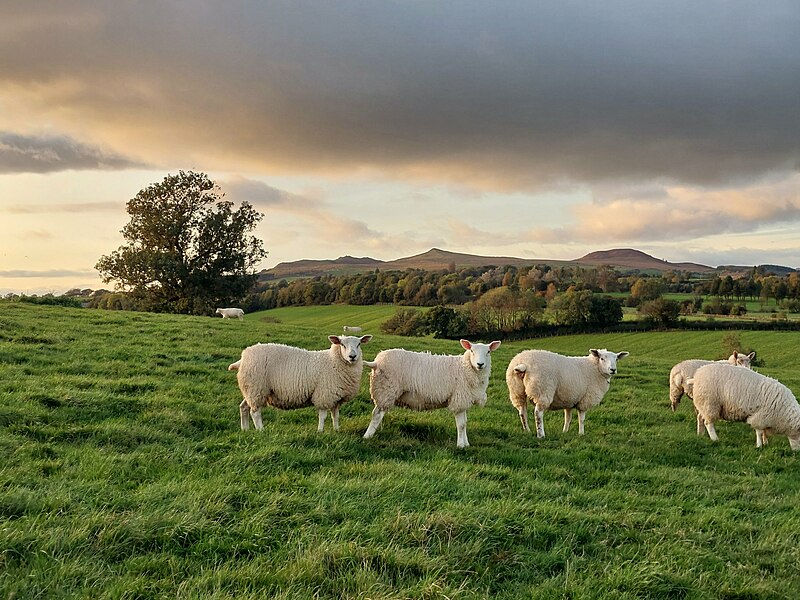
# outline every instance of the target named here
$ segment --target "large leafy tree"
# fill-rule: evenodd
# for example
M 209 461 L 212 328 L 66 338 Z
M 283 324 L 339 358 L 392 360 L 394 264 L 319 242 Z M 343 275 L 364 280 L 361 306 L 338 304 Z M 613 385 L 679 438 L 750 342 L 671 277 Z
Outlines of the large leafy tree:
M 209 314 L 217 307 L 239 301 L 253 286 L 257 277 L 254 268 L 267 255 L 260 240 L 250 234 L 264 216 L 245 201 L 235 210 L 232 202 L 225 200 L 219 188 L 206 174 L 180 171 L 177 175 L 168 175 L 162 182 L 153 184 L 142 190 L 126 204 L 131 220 L 121 231 L 127 243 L 98 261 L 96 266 L 105 283 L 114 282 L 118 289 L 128 292 L 140 307 L 147 310 L 196 314 Z

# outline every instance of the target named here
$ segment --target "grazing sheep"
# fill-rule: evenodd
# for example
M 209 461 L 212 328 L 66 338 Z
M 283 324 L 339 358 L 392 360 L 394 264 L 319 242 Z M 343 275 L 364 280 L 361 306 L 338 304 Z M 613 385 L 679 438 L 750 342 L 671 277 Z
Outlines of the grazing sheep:
M 696 359 L 685 360 L 673 366 L 669 376 L 670 402 L 673 413 L 677 408 L 684 393 L 691 398 L 691 390 L 688 381 L 700 367 L 717 362 L 726 362 L 730 364 L 747 368 L 751 368 L 751 363 L 755 356 L 755 351 L 749 354 L 745 354 L 734 351 L 727 360 L 715 361 Z M 702 423 L 698 426 L 702 427 Z
M 350 326 L 343 326 L 343 331 L 345 334 L 352 333 L 360 333 L 364 330 L 363 329 L 362 327 Z
M 221 314 L 223 319 L 236 317 L 240 320 L 243 320 L 244 312 L 241 308 L 217 308 L 215 314 Z
M 535 418 L 538 438 L 545 438 L 543 417 L 546 410 L 563 409 L 565 417 L 563 431 L 567 432 L 570 428 L 573 407 L 578 409 L 579 435 L 584 435 L 584 420 L 587 411 L 600 404 L 610 384 L 610 380 L 617 370 L 617 361 L 627 356 L 628 352 L 615 353 L 605 350 L 590 349 L 590 355 L 583 357 L 565 356 L 542 350 L 529 350 L 521 352 L 512 359 L 506 371 L 506 379 L 511 403 L 518 410 L 523 430 L 530 431 L 527 415 L 527 405 L 529 400 L 535 404 Z
M 257 429 L 262 430 L 261 408 L 264 404 L 280 409 L 292 409 L 315 405 L 318 411 L 318 431 L 322 433 L 327 415 L 331 410 L 334 431 L 339 431 L 339 407 L 358 393 L 363 367 L 361 344 L 369 342 L 373 336 L 367 335 L 360 337 L 330 335 L 331 347 L 326 350 L 312 351 L 280 344 L 256 344 L 243 350 L 240 360 L 230 365 L 227 370 L 237 370 L 238 383 L 244 399 L 240 405 L 240 419 L 242 431 L 249 429 L 249 416 Z
M 465 350 L 464 355 L 438 355 L 395 349 L 380 351 L 373 362 L 364 362 L 370 369 L 370 391 L 374 406 L 372 417 L 364 438 L 371 438 L 381 423 L 384 416 L 394 405 L 415 410 L 428 410 L 446 408 L 454 414 L 457 428 L 457 448 L 469 447 L 466 429 L 468 409 L 475 404 L 483 407 L 487 399 L 486 391 L 488 386 L 491 368 L 491 353 L 501 345 L 501 341 L 494 341 L 489 344 L 473 343 L 463 339 L 459 341 Z
M 800 406 L 789 388 L 775 380 L 748 369 L 741 369 L 725 363 L 713 363 L 698 369 L 690 383 L 693 387 L 693 403 L 704 423 L 710 437 L 714 441 L 718 440 L 714 425 L 715 420 L 745 421 L 756 430 L 756 447 L 760 448 L 767 443 L 766 433 L 787 434 L 792 450 L 800 450 Z

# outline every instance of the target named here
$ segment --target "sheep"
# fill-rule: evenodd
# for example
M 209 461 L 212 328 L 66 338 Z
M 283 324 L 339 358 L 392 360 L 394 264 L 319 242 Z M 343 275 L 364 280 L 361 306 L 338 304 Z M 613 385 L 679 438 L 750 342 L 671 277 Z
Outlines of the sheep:
M 766 433 L 787 434 L 792 450 L 800 450 L 800 406 L 790 389 L 776 380 L 748 369 L 742 369 L 726 363 L 713 363 L 699 368 L 690 382 L 693 387 L 693 402 L 712 441 L 719 441 L 713 423 L 719 419 L 730 421 L 745 421 L 756 430 L 756 447 L 760 448 L 767 443 Z
M 263 430 L 261 411 L 263 404 L 280 409 L 293 409 L 315 405 L 318 412 L 318 432 L 322 432 L 329 410 L 332 416 L 333 430 L 339 431 L 339 407 L 358 393 L 363 367 L 361 345 L 370 341 L 373 336 L 367 335 L 360 337 L 330 335 L 331 348 L 325 350 L 311 351 L 281 344 L 256 344 L 244 349 L 240 360 L 230 365 L 227 370 L 237 371 L 238 384 L 244 398 L 240 405 L 240 421 L 242 430 L 248 430 L 250 416 L 257 430 Z
M 701 366 L 718 362 L 725 362 L 735 365 L 747 368 L 751 368 L 751 363 L 755 356 L 755 352 L 745 354 L 734 351 L 727 360 L 715 361 L 696 359 L 685 360 L 673 366 L 670 372 L 669 378 L 670 398 L 671 408 L 673 412 L 676 410 L 684 393 L 691 398 L 691 392 L 690 387 L 687 382 Z M 703 427 L 700 423 L 698 427 Z
M 466 426 L 468 409 L 475 404 L 483 407 L 487 400 L 487 390 L 491 369 L 491 354 L 501 346 L 501 341 L 493 341 L 489 344 L 475 343 L 463 339 L 459 342 L 465 350 L 464 355 L 438 355 L 395 349 L 380 351 L 373 362 L 364 361 L 364 365 L 370 368 L 370 392 L 374 405 L 370 423 L 363 437 L 367 440 L 374 435 L 384 416 L 394 405 L 415 410 L 428 410 L 446 408 L 454 414 L 457 430 L 457 448 L 469 447 Z
M 241 308 L 217 308 L 215 314 L 221 314 L 223 319 L 236 317 L 240 320 L 243 320 L 244 312 Z
M 587 411 L 600 404 L 610 385 L 610 380 L 617 370 L 617 361 L 629 355 L 626 351 L 616 353 L 605 350 L 590 349 L 590 355 L 583 357 L 566 356 L 543 350 L 529 350 L 518 353 L 511 361 L 505 373 L 511 404 L 518 410 L 523 430 L 530 431 L 527 414 L 527 405 L 529 400 L 535 404 L 535 418 L 538 438 L 545 438 L 543 418 L 546 410 L 564 409 L 564 433 L 569 430 L 572 417 L 572 409 L 577 407 L 580 435 L 584 435 L 584 419 Z
M 363 327 L 349 326 L 345 326 L 347 325 L 343 326 L 343 330 L 344 334 L 353 333 L 360 333 L 363 331 Z

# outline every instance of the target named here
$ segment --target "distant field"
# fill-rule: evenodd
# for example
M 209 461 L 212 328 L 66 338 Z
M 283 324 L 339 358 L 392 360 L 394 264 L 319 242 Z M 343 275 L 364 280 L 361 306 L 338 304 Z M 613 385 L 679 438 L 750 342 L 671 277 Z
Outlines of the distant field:
M 669 411 L 666 377 L 673 363 L 689 357 L 722 357 L 721 331 L 566 336 L 503 344 L 495 355 L 487 407 L 469 412 L 470 449 L 456 450 L 454 418 L 446 412 L 391 411 L 373 440 L 362 440 L 371 409 L 365 375 L 361 393 L 342 409 L 342 432 L 317 434 L 313 410 L 264 411 L 265 432 L 238 430 L 239 390 L 227 367 L 249 343 L 273 341 L 320 349 L 343 324 L 364 326 L 376 338 L 363 348 L 368 359 L 388 346 L 456 353 L 457 341 L 385 336 L 377 327 L 396 307 L 321 307 L 282 309 L 246 315 L 244 322 L 194 317 L 70 309 L 0 302 L 0 598 L 418 599 L 614 598 L 791 599 L 800 587 L 800 458 L 780 435 L 758 452 L 753 431 L 742 423 L 720 423 L 718 445 L 696 436 L 690 400 L 675 413 Z M 547 414 L 545 440 L 523 433 L 507 397 L 503 370 L 515 353 L 530 346 L 579 355 L 594 347 L 630 351 L 603 404 L 587 416 L 585 436 L 561 432 L 562 414 Z M 741 332 L 742 345 L 756 349 L 764 362 L 760 369 L 800 392 L 800 357 L 797 332 Z

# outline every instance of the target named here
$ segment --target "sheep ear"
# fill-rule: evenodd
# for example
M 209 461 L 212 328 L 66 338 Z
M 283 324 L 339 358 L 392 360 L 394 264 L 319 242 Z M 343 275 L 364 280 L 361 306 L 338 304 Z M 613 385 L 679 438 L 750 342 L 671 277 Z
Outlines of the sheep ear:
M 752 361 L 755 358 L 756 354 L 755 350 L 748 355 L 748 356 Z
M 630 352 L 625 351 L 617 353 L 617 359 L 621 359 L 626 357 L 630 354 L 628 353 Z
M 733 355 L 734 359 L 738 359 L 739 354 L 738 352 L 734 350 L 733 353 Z
M 465 339 L 461 339 L 460 342 L 461 346 L 466 350 L 470 350 L 472 346 L 471 342 Z
M 341 344 L 341 340 L 339 336 L 334 335 L 330 335 L 328 338 L 331 343 L 335 345 L 339 345 Z
M 492 341 L 489 345 L 489 350 L 490 352 L 494 351 L 501 346 L 501 341 Z
M 371 335 L 365 335 L 360 338 L 361 343 L 367 343 L 371 340 L 373 336 Z
M 600 357 L 599 351 L 596 349 L 590 349 L 590 353 L 594 356 L 598 358 Z

